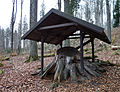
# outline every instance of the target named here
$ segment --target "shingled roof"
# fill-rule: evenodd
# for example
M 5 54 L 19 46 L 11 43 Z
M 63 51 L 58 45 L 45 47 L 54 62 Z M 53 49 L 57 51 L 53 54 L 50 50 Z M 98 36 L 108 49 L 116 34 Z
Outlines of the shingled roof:
M 90 35 L 90 37 L 97 38 L 109 44 L 111 43 L 107 36 L 106 35 L 104 31 L 104 28 L 102 28 L 93 24 L 87 22 L 78 18 L 74 17 L 62 12 L 55 9 L 52 9 L 35 24 L 28 32 L 23 35 L 22 39 L 28 39 L 36 41 L 39 41 L 37 42 L 44 40 L 45 43 L 55 44 L 56 45 L 60 43 L 64 40 L 68 38 L 69 36 L 73 34 L 77 31 L 80 30 L 80 32 L 84 32 L 86 35 Z

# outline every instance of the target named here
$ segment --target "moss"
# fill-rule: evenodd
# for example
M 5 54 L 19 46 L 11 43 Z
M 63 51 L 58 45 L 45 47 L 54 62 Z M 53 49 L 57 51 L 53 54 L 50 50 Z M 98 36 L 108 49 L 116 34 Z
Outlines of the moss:
M 39 57 L 37 56 L 31 56 L 29 57 L 28 58 L 28 59 L 24 61 L 25 63 L 34 61 L 39 60 Z
M 17 56 L 17 53 L 15 52 L 13 52 L 9 55 L 12 56 Z
M 119 53 L 120 51 L 120 49 L 116 50 L 113 52 L 113 56 L 114 55 L 120 55 Z
M 84 54 L 91 54 L 91 52 L 85 51 Z
M 96 53 L 103 50 L 104 49 L 96 49 L 95 52 Z
M 51 53 L 49 54 L 45 54 L 44 57 L 56 56 L 55 55 L 55 53 Z
M 50 89 L 53 89 L 59 86 L 61 84 L 57 82 L 56 82 L 54 83 L 53 83 Z
M 1 56 L 0 59 L 0 61 L 3 61 L 11 59 L 7 56 Z
M 86 56 L 85 59 L 92 59 L 92 56 Z M 96 55 L 93 57 L 97 58 L 99 56 Z
M 107 47 L 104 43 L 103 45 L 103 49 L 106 50 L 107 50 Z
M 88 48 L 84 48 L 84 51 L 88 51 L 89 49 Z
M 0 67 L 3 67 L 5 65 L 1 63 L 0 62 Z
M 3 74 L 3 70 L 0 70 L 0 75 Z
M 116 35 L 114 35 L 112 39 L 112 43 L 114 43 L 116 39 Z

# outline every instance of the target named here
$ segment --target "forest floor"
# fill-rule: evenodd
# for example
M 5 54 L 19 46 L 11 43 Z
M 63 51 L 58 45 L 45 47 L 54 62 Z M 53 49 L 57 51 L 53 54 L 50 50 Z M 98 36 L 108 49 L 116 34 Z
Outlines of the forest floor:
M 120 66 L 106 66 L 105 69 L 107 70 L 103 75 L 102 77 L 95 77 L 91 80 L 85 80 L 85 82 L 78 84 L 75 83 L 69 80 L 65 81 L 63 81 L 60 83 L 55 82 L 51 77 L 45 78 L 46 79 L 41 79 L 39 75 L 33 76 L 31 76 L 31 73 L 35 72 L 41 66 L 39 60 L 37 61 L 26 63 L 24 63 L 24 60 L 26 60 L 27 55 L 19 55 L 21 56 L 17 56 L 11 57 L 12 58 L 8 61 L 3 61 L 1 62 L 5 65 L 1 67 L 0 67 L 3 71 L 3 74 L 0 75 L 0 92 L 120 92 Z M 111 54 L 111 51 L 109 51 L 103 50 L 105 51 L 100 51 L 97 53 L 95 54 L 99 54 L 99 58 L 98 56 L 97 58 L 105 60 L 109 60 L 111 62 L 115 63 L 120 64 L 120 53 L 119 55 L 115 55 Z M 50 58 L 45 58 L 45 64 L 48 64 L 54 58 L 52 57 L 48 57 Z M 53 89 L 54 86 L 59 86 L 57 87 L 56 87 Z
M 22 55 L 10 57 L 10 60 L 2 61 L 0 62 L 5 65 L 4 66 L 0 66 L 0 70 L 4 71 L 2 72 L 4 73 L 0 73 L 0 92 L 120 92 L 120 51 L 118 50 L 114 51 L 109 48 L 108 50 L 104 49 L 100 51 L 96 51 L 95 55 L 99 56 L 95 59 L 99 59 L 104 61 L 108 61 L 112 63 L 117 64 L 117 66 L 105 66 L 106 72 L 102 74 L 104 75 L 101 77 L 93 77 L 93 79 L 91 80 L 86 80 L 82 83 L 78 84 L 73 82 L 69 79 L 67 81 L 63 81 L 60 83 L 53 81 L 53 79 L 52 77 L 48 77 L 44 79 L 41 79 L 39 75 L 33 76 L 32 77 L 31 73 L 34 73 L 37 69 L 41 67 L 41 65 L 40 60 L 34 61 L 35 62 L 24 63 L 28 55 Z M 53 57 L 47 57 L 49 58 L 45 58 L 45 65 L 49 64 L 52 61 Z

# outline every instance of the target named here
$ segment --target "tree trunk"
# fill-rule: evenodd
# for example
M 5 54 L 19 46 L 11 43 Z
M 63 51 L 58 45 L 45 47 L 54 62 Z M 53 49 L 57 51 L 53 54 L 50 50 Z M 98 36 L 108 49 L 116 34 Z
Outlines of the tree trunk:
M 35 24 L 37 21 L 37 0 L 30 0 L 30 28 L 32 28 Z M 30 41 L 30 53 L 29 58 L 31 58 L 32 56 L 33 60 L 37 60 L 38 58 L 37 44 L 37 42 L 35 41 Z
M 23 22 L 23 34 L 27 32 L 28 30 L 28 25 L 27 20 L 25 15 Z M 24 53 L 26 49 L 30 47 L 27 46 L 28 42 L 28 40 L 24 40 L 23 43 L 23 45 Z
M 111 8 L 110 10 L 109 0 L 106 0 L 106 4 L 107 14 L 107 31 L 109 40 L 111 41 L 111 16 L 110 12 Z
M 23 4 L 23 0 L 21 0 L 21 14 L 20 19 L 19 30 L 19 34 L 18 39 L 19 37 L 18 42 L 18 54 L 20 54 L 21 50 L 21 41 L 22 29 L 22 16 Z
M 99 26 L 100 22 L 99 24 L 100 14 L 99 16 L 100 11 L 99 4 L 99 0 L 96 0 L 95 9 L 95 24 Z
M 100 3 L 100 22 L 102 28 L 103 26 L 103 1 L 101 0 Z
M 14 49 L 17 50 L 18 46 L 18 34 L 16 30 L 15 29 L 14 36 Z
M 7 27 L 6 31 L 5 35 L 6 33 L 6 41 L 5 46 L 6 46 L 5 48 L 8 52 L 10 40 L 9 39 L 9 35 L 8 35 L 10 31 L 9 27 L 8 29 Z
M 61 0 L 58 0 L 58 10 L 62 11 L 61 10 Z
M 68 14 L 69 14 L 69 10 L 70 10 L 69 4 L 70 0 L 64 0 L 64 12 Z M 70 46 L 70 39 L 68 39 L 64 41 L 64 47 L 69 46 Z
M 85 9 L 86 9 L 85 15 L 87 23 L 88 21 L 89 23 L 90 17 L 90 11 L 88 1 L 86 1 Z
M 17 11 L 17 0 L 13 0 L 13 7 L 11 8 L 13 8 L 12 12 L 11 23 L 10 25 L 11 29 L 11 50 L 13 53 L 13 48 L 14 50 L 13 45 L 13 36 L 14 26 L 16 18 Z M 15 7 L 16 7 L 16 11 L 15 12 Z M 16 5 L 16 6 L 15 6 L 15 5 Z
M 51 73 L 55 74 L 54 75 L 54 79 L 56 82 L 56 80 L 60 82 L 60 81 L 68 79 L 70 77 L 71 80 L 77 83 L 79 83 L 78 75 L 79 77 L 80 75 L 80 79 L 81 81 L 85 80 L 85 78 L 91 79 L 93 75 L 94 76 L 98 77 L 101 76 L 101 73 L 106 71 L 105 70 L 99 63 L 100 62 L 91 62 L 86 59 L 84 59 L 84 72 L 82 71 L 81 60 L 79 52 L 76 48 L 70 47 L 65 47 L 61 48 L 57 50 L 57 54 L 56 59 L 52 60 L 54 61 L 52 62 L 48 65 L 47 66 L 44 70 L 44 72 L 42 76 L 41 77 L 43 78 Z M 53 71 L 54 69 L 54 73 Z

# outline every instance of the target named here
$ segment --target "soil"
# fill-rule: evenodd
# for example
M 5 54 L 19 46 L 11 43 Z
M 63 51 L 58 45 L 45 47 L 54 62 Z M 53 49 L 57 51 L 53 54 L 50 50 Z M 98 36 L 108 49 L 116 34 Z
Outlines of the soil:
M 0 92 L 120 92 L 120 67 L 118 66 L 107 66 L 105 67 L 107 71 L 103 75 L 102 77 L 95 77 L 91 80 L 86 80 L 82 83 L 78 84 L 71 81 L 70 80 L 70 79 L 66 81 L 62 81 L 61 83 L 58 83 L 52 80 L 54 79 L 50 77 L 43 79 L 41 79 L 39 75 L 33 76 L 31 76 L 31 73 L 35 72 L 36 70 L 37 69 L 41 67 L 41 64 L 39 60 L 37 61 L 26 63 L 24 63 L 24 61 L 26 58 L 25 54 L 20 56 L 17 56 L 11 57 L 10 61 L 3 61 L 1 62 L 5 65 L 2 67 L 0 67 L 3 71 L 3 74 L 0 75 Z M 96 53 L 101 57 L 97 57 L 104 60 L 109 56 L 106 55 L 105 54 L 109 52 L 107 51 L 108 52 L 102 51 L 104 52 L 100 51 L 102 52 Z M 116 60 L 118 59 L 119 63 L 120 58 L 117 58 L 117 56 L 115 55 L 110 54 L 109 57 L 110 61 L 114 60 L 116 58 Z M 48 57 L 50 58 L 45 58 L 45 65 L 46 65 L 54 58 L 52 57 Z M 100 54 L 101 53 L 104 55 L 102 56 L 100 56 Z M 118 56 L 118 57 L 120 57 L 120 55 Z M 55 84 L 55 89 L 54 87 Z M 110 56 L 111 55 L 113 56 Z

